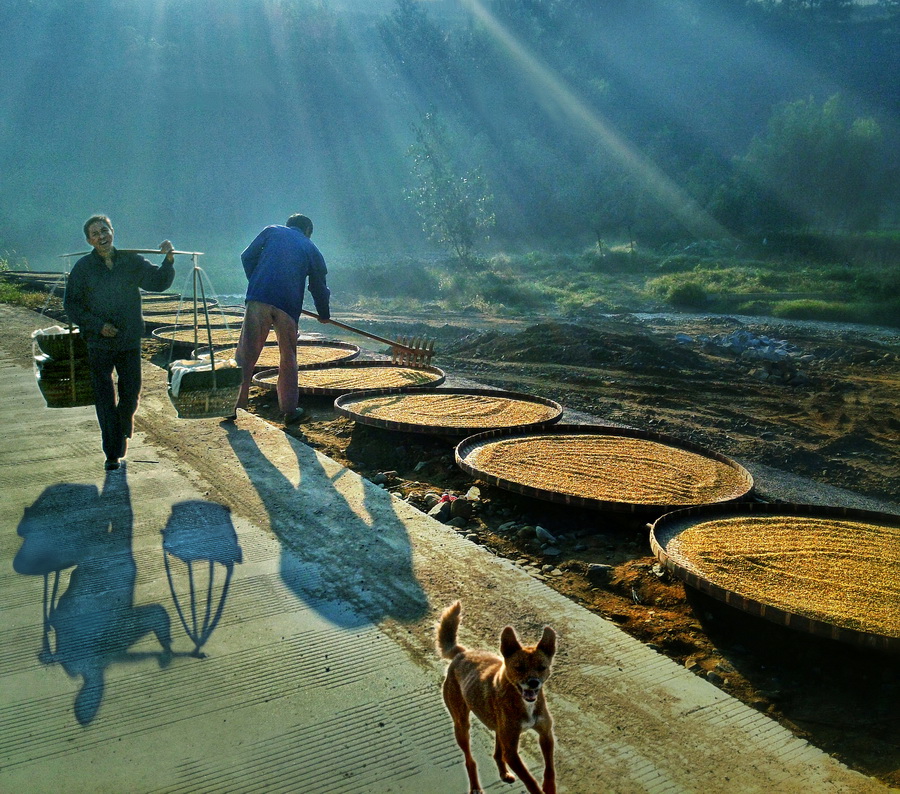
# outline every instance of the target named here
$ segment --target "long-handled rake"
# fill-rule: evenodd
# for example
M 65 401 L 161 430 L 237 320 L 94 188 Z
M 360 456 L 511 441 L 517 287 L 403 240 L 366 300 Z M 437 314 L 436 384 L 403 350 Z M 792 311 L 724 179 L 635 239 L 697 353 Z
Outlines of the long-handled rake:
M 411 366 L 430 365 L 434 352 L 434 340 L 423 337 L 401 337 L 396 341 L 376 335 L 330 318 L 327 322 L 343 329 L 380 342 L 390 346 L 392 363 L 404 366 Z M 303 314 L 319 320 L 318 314 L 302 309 Z

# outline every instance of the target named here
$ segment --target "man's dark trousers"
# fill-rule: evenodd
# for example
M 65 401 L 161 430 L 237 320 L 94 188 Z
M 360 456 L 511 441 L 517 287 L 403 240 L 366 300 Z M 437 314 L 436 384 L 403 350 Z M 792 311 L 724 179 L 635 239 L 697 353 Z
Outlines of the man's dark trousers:
M 103 450 L 108 460 L 117 460 L 124 455 L 127 442 L 133 431 L 133 418 L 136 412 L 141 388 L 141 349 L 111 350 L 89 346 L 88 357 L 95 400 L 97 416 L 101 431 Z M 113 380 L 113 370 L 117 375 L 117 385 Z

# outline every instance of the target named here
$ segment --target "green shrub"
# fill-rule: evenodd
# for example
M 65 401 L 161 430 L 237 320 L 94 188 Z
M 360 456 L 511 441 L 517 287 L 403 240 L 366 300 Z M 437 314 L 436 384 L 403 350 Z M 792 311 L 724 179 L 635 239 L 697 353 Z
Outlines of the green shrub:
M 689 308 L 693 309 L 702 308 L 708 303 L 708 296 L 706 291 L 700 283 L 693 281 L 684 281 L 672 286 L 665 299 L 671 304 L 679 308 Z
M 423 265 L 415 262 L 403 261 L 397 263 L 362 266 L 342 271 L 335 267 L 333 276 L 329 274 L 330 285 L 336 294 L 355 295 L 362 297 L 376 295 L 386 298 L 399 297 L 418 299 L 428 299 L 436 295 L 439 289 L 439 279 Z
M 831 322 L 849 322 L 865 324 L 882 324 L 896 327 L 900 325 L 900 301 L 895 300 L 886 302 L 847 302 L 804 299 L 777 302 L 772 309 L 772 315 L 784 319 L 811 320 Z

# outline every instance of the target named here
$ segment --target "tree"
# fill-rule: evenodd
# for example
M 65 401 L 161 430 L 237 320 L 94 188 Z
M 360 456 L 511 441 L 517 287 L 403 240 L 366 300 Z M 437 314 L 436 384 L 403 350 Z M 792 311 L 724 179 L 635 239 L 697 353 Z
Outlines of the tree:
M 877 122 L 869 118 L 850 119 L 839 96 L 835 94 L 820 107 L 812 98 L 786 104 L 773 111 L 765 133 L 754 139 L 740 165 L 742 171 L 756 184 L 758 193 L 766 197 L 774 196 L 790 215 L 802 219 L 804 225 L 826 229 L 846 228 L 859 229 L 875 225 L 883 196 L 879 175 L 878 161 L 881 156 L 881 132 Z
M 451 250 L 463 266 L 472 266 L 475 244 L 494 224 L 495 218 L 490 208 L 493 200 L 480 166 L 459 175 L 455 164 L 449 134 L 433 113 L 426 113 L 419 126 L 414 125 L 415 143 L 409 147 L 408 154 L 412 161 L 413 185 L 406 193 L 406 198 L 412 202 L 423 224 L 423 230 L 432 241 Z

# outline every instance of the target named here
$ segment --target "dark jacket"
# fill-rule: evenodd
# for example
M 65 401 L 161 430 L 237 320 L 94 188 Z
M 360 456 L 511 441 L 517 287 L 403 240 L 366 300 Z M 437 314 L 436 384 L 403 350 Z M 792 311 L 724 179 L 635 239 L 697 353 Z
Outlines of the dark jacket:
M 82 335 L 88 345 L 113 350 L 122 350 L 140 347 L 144 329 L 140 289 L 159 292 L 167 289 L 174 281 L 174 265 L 164 263 L 156 266 L 139 254 L 121 252 L 114 249 L 112 270 L 107 268 L 102 258 L 94 251 L 78 260 L 69 275 L 64 300 L 64 308 L 70 320 L 79 326 Z M 116 337 L 103 337 L 100 332 L 106 322 L 120 329 Z

